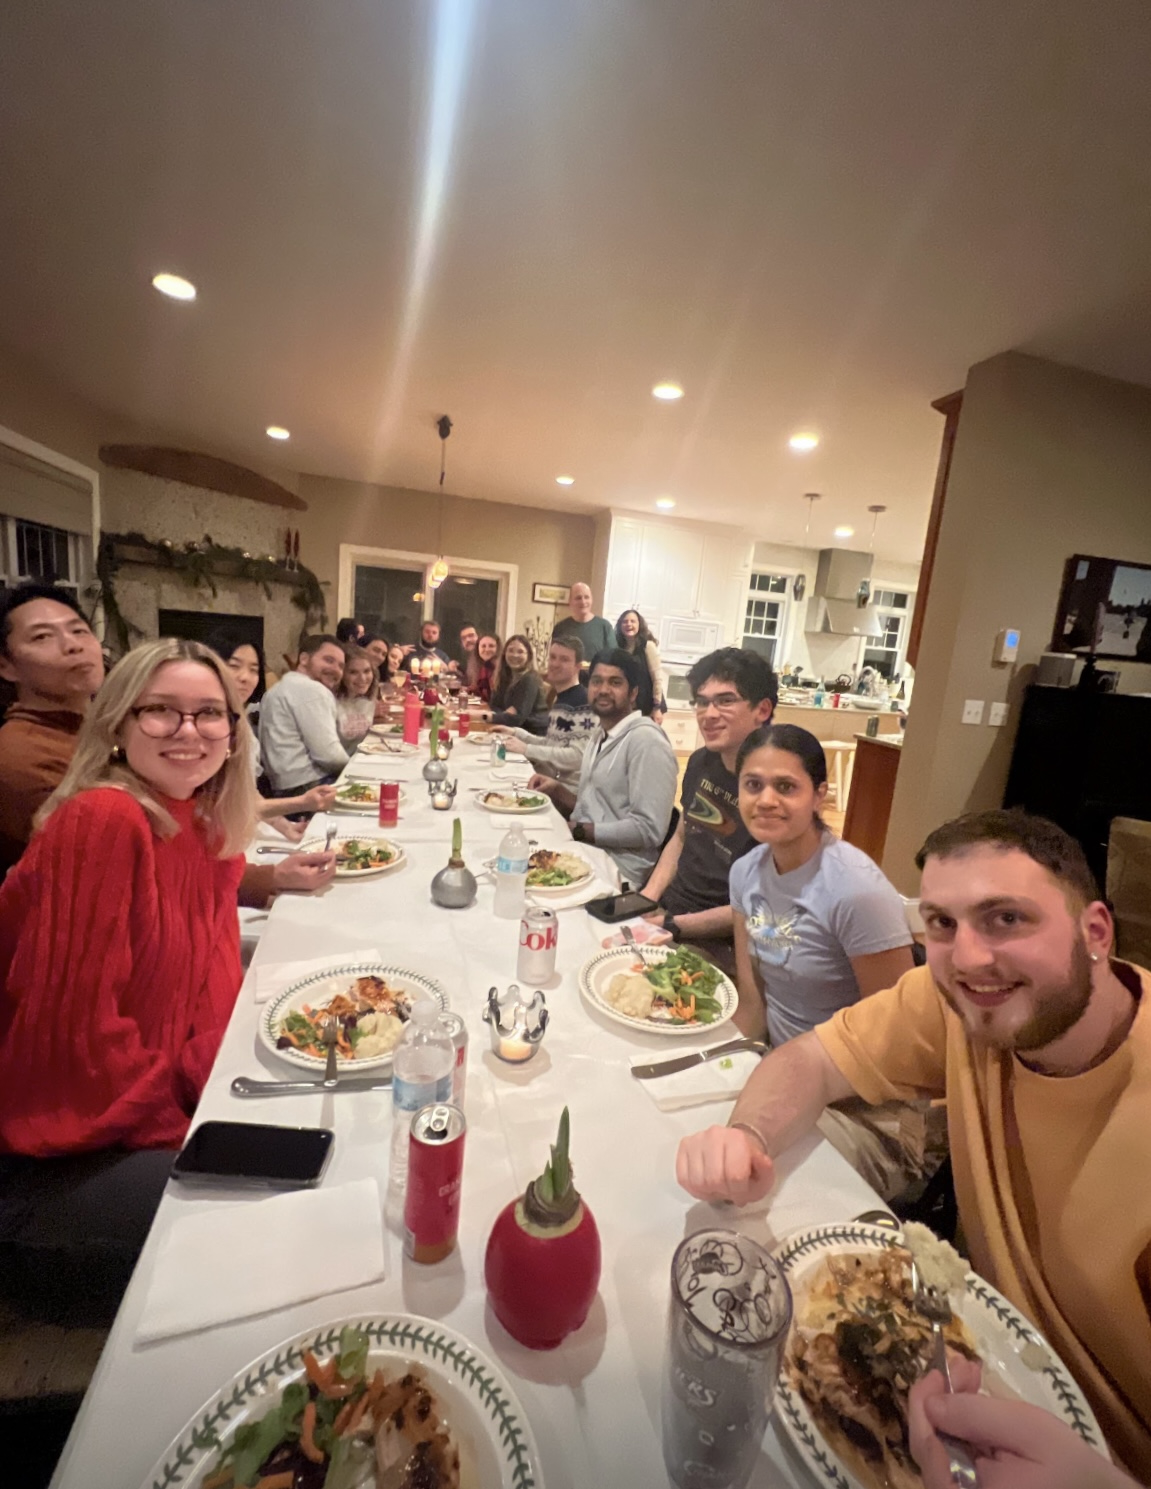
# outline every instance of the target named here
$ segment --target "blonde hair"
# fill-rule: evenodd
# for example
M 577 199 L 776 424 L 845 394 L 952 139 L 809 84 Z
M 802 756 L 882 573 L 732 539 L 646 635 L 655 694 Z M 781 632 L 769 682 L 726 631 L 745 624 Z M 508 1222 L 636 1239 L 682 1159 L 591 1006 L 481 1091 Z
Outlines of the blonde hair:
M 61 782 L 37 814 L 36 824 L 41 826 L 56 808 L 79 793 L 105 784 L 122 788 L 139 801 L 159 837 L 173 837 L 180 829 L 151 788 L 118 754 L 120 732 L 132 708 L 160 667 L 170 662 L 191 661 L 208 668 L 219 679 L 229 711 L 235 716 L 230 755 L 216 774 L 195 791 L 198 813 L 223 858 L 244 852 L 254 830 L 258 800 L 254 782 L 255 741 L 235 691 L 231 673 L 217 654 L 198 642 L 172 638 L 163 638 L 134 648 L 116 664 L 90 706 L 80 730 L 72 760 Z
M 357 645 L 343 647 L 345 655 L 345 668 L 335 695 L 341 701 L 357 701 L 360 697 L 374 702 L 378 698 L 380 689 L 380 678 L 378 668 L 366 651 Z M 347 685 L 350 668 L 358 661 L 365 661 L 371 669 L 373 679 L 367 692 L 353 700 Z

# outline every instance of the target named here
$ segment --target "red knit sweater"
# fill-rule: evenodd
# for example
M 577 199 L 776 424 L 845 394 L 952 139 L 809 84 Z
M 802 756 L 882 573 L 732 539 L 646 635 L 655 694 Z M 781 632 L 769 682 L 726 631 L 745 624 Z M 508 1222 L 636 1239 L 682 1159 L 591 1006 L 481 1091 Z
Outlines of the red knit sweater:
M 56 810 L 0 888 L 0 1151 L 45 1156 L 115 1147 L 179 1147 L 219 1046 L 241 981 L 236 894 L 244 859 L 213 857 L 194 815 L 194 802 L 162 801 L 181 828 L 173 839 L 158 838 L 140 804 L 122 789 L 98 788 L 81 793 Z

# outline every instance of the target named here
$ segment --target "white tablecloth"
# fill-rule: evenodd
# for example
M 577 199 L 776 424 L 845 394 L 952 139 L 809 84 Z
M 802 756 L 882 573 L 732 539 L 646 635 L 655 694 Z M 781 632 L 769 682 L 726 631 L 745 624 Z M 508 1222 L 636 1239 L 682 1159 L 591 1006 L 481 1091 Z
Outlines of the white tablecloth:
M 523 1402 L 540 1447 L 547 1489 L 578 1489 L 627 1484 L 629 1489 L 665 1489 L 659 1429 L 659 1398 L 670 1257 L 680 1238 L 711 1225 L 735 1226 L 769 1245 L 799 1226 L 848 1218 L 878 1203 L 873 1192 L 826 1143 L 812 1136 L 785 1154 L 771 1205 L 744 1213 L 695 1204 L 675 1183 L 674 1156 L 679 1137 L 728 1116 L 723 1104 L 674 1113 L 659 1112 L 628 1072 L 628 1059 L 646 1049 L 655 1058 L 685 1049 L 685 1042 L 632 1032 L 593 1013 L 578 994 L 577 971 L 608 931 L 580 909 L 560 913 L 557 985 L 547 993 L 553 1019 L 540 1054 L 525 1068 L 506 1067 L 491 1054 L 481 1013 L 488 986 L 514 981 L 519 922 L 494 918 L 491 883 L 481 880 L 478 903 L 463 911 L 442 911 L 430 901 L 429 881 L 448 856 L 453 813 L 432 812 L 419 774 L 423 757 L 357 757 L 351 772 L 404 781 L 408 797 L 392 836 L 408 850 L 401 869 L 359 884 L 335 883 L 321 896 L 278 898 L 256 953 L 256 964 L 378 947 L 387 959 L 438 977 L 470 1032 L 466 1109 L 468 1122 L 460 1243 L 452 1257 L 430 1268 L 407 1261 L 396 1233 L 387 1233 L 385 1281 L 187 1336 L 140 1346 L 135 1337 L 158 1248 L 176 1217 L 239 1198 L 227 1190 L 216 1201 L 170 1186 L 53 1482 L 60 1489 L 133 1489 L 199 1406 L 239 1369 L 283 1338 L 350 1314 L 405 1311 L 444 1320 L 501 1363 Z M 507 1337 L 486 1306 L 481 1263 L 495 1215 L 541 1171 L 563 1104 L 570 1106 L 575 1180 L 596 1218 L 604 1247 L 599 1296 L 584 1327 L 552 1353 L 531 1352 Z M 197 1117 L 330 1126 L 337 1138 L 325 1185 L 374 1175 L 386 1184 L 391 1111 L 387 1092 L 238 1101 L 228 1090 L 234 1076 L 290 1077 L 291 1069 L 257 1046 L 253 972 L 249 971 Z M 458 777 L 465 856 L 474 869 L 492 855 L 510 819 L 479 809 L 469 788 L 489 782 L 485 751 L 463 744 L 454 749 L 450 773 Z M 756 1489 L 809 1483 L 772 1429 L 751 1482 Z M 567 827 L 551 807 L 524 820 L 530 837 L 560 845 Z M 334 816 L 341 829 L 358 820 L 376 832 L 374 819 Z M 254 1227 L 260 1199 L 251 1195 Z

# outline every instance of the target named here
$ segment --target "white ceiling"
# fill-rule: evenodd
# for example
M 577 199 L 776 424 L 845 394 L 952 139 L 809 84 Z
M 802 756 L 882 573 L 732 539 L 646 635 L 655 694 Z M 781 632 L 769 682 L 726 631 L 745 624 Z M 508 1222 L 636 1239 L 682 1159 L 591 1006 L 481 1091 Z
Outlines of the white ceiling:
M 919 557 L 942 422 L 929 401 L 961 385 L 970 363 L 1012 347 L 1151 383 L 1151 5 L 1143 0 L 537 0 L 6 0 L 0 10 L 0 337 L 106 408 L 250 462 L 431 489 L 439 473 L 435 416 L 452 415 L 447 488 L 466 496 L 575 508 L 647 509 L 664 492 L 678 499 L 677 515 L 743 524 L 770 541 L 802 541 L 808 489 L 822 492 L 810 539 L 820 545 L 842 521 L 867 539 L 869 502 L 886 503 L 876 550 L 896 559 Z M 201 291 L 193 306 L 164 301 L 148 285 L 160 268 L 187 274 Z M 801 425 L 821 431 L 819 451 L 796 458 L 785 441 Z M 666 376 L 687 387 L 681 404 L 658 405 L 648 390 Z M 262 432 L 273 421 L 292 430 L 291 444 L 274 448 Z

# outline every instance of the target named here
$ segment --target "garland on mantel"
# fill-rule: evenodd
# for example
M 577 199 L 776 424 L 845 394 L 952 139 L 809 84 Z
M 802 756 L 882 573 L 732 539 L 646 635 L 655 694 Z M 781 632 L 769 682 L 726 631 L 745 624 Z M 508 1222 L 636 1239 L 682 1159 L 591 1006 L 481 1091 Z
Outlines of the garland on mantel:
M 292 586 L 292 602 L 304 613 L 306 630 L 320 629 L 328 620 L 322 583 L 313 572 L 300 564 L 275 559 L 272 555 L 258 556 L 241 549 L 216 544 L 208 534 L 198 543 L 173 544 L 170 540 L 152 540 L 137 532 L 105 533 L 101 537 L 96 561 L 97 579 L 95 590 L 103 606 L 107 628 L 121 652 L 130 649 L 133 635 L 141 638 L 145 633 L 122 614 L 115 591 L 115 577 L 125 563 L 148 565 L 177 573 L 190 587 L 209 591 L 214 599 L 219 592 L 215 580 L 246 580 L 261 584 L 267 599 L 272 599 L 272 583 Z

